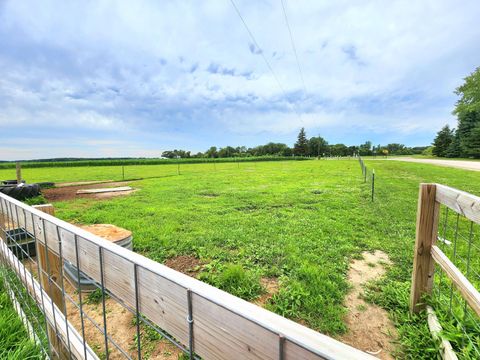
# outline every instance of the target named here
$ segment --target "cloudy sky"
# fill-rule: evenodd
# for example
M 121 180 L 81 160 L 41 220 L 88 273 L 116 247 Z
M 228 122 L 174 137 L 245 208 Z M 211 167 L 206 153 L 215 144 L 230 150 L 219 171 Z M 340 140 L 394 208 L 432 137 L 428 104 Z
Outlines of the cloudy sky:
M 332 143 L 357 144 L 369 139 L 375 143 L 401 142 L 411 146 L 429 144 L 437 130 L 445 123 L 456 124 L 451 114 L 456 98 L 453 91 L 480 62 L 480 2 L 476 0 L 433 0 L 401 1 L 361 0 L 329 1 L 283 0 L 299 61 L 299 67 L 293 50 L 281 0 L 233 0 L 255 40 L 251 37 L 230 0 L 191 1 L 46 1 L 0 0 L 0 159 L 8 160 L 70 156 L 84 157 L 119 156 L 158 156 L 163 150 L 177 148 L 202 151 L 213 145 L 253 146 L 270 141 L 292 144 L 300 127 L 305 127 L 309 136 L 320 134 Z

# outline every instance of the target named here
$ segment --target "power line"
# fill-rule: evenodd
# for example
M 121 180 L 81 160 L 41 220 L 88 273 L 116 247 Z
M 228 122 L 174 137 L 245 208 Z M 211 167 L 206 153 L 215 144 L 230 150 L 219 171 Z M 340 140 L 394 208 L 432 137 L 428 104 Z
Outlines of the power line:
M 259 52 L 276 81 L 279 87 L 284 94 L 285 96 L 285 91 L 282 86 L 275 72 L 270 64 L 267 59 L 262 49 L 258 44 L 253 34 L 249 28 L 239 10 L 234 1 L 235 0 L 230 0 L 231 3 L 236 11 L 253 42 L 255 46 L 259 51 Z
M 272 74 L 276 81 L 281 91 L 287 100 L 287 95 L 276 74 L 266 57 L 262 49 L 259 45 L 254 36 L 240 12 L 234 1 L 235 0 L 230 0 L 231 3 L 242 22 L 250 37 L 253 43 L 258 50 L 268 68 Z M 294 103 L 292 103 L 292 107 L 299 118 L 302 123 L 303 121 Z
M 291 29 L 286 12 L 284 1 L 285 0 L 281 0 L 281 3 L 285 19 L 286 25 L 287 26 L 290 37 L 291 43 L 292 48 L 295 55 L 296 60 L 298 68 L 305 95 L 306 95 L 306 87 L 302 71 L 297 52 L 292 33 Z

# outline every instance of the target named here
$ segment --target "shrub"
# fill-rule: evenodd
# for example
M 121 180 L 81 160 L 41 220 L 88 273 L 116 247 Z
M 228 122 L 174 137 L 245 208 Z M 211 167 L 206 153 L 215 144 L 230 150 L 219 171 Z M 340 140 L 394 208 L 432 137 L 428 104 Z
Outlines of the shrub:
M 260 280 L 258 275 L 250 271 L 246 270 L 241 266 L 236 264 L 227 264 L 217 272 L 213 273 L 203 273 L 200 277 L 200 279 L 209 283 L 221 289 L 246 300 L 250 300 L 260 295 L 262 291 L 262 287 L 259 280 Z

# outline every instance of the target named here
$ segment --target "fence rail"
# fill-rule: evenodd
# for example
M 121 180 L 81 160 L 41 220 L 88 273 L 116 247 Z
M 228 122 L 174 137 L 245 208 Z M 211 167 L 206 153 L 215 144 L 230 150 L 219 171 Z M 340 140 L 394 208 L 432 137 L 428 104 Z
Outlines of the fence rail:
M 480 294 L 476 287 L 480 284 L 480 278 L 476 269 L 480 266 L 474 251 L 480 251 L 480 247 L 475 240 L 475 231 L 480 223 L 480 197 L 440 184 L 421 184 L 419 195 L 417 218 L 417 227 L 410 304 L 411 312 L 418 312 L 426 308 L 429 302 L 434 306 L 435 310 L 443 314 L 443 318 L 452 323 L 455 328 L 461 329 L 462 334 L 457 341 L 459 346 L 466 355 L 476 358 L 480 355 L 480 347 L 478 341 L 480 334 Z M 446 347 L 442 344 L 442 357 L 447 358 L 457 358 Z M 448 214 L 453 210 L 455 217 L 449 221 Z M 439 226 L 443 233 L 441 237 L 439 234 Z
M 4 271 L 14 272 L 18 280 L 42 313 L 47 322 L 44 332 L 49 340 L 51 355 L 82 359 L 96 359 L 100 351 L 107 359 L 115 353 L 117 358 L 141 358 L 143 354 L 142 342 L 145 332 L 141 326 L 147 326 L 161 334 L 174 343 L 191 358 L 198 357 L 211 359 L 373 359 L 369 355 L 333 339 L 206 284 L 114 244 L 44 212 L 26 205 L 0 193 L 0 254 Z M 65 262 L 75 265 L 79 275 L 84 274 L 93 280 L 102 293 L 103 323 L 96 323 L 85 309 L 86 304 L 79 284 L 76 292 L 67 291 L 63 267 Z M 114 333 L 105 314 L 107 296 L 130 312 L 134 317 L 136 337 L 134 349 L 126 348 L 114 340 Z M 32 238 L 38 251 L 45 251 L 46 268 L 38 256 L 34 257 L 16 235 L 15 231 L 25 232 Z M 92 329 L 101 334 L 102 343 L 90 346 L 86 334 L 86 329 Z M 58 273 L 52 271 L 52 257 L 58 257 L 60 266 Z M 74 304 L 80 328 L 73 326 L 71 316 Z M 55 292 L 61 291 L 62 299 L 52 299 Z M 42 282 L 42 275 L 46 276 L 47 282 Z M 60 343 L 55 345 L 55 337 Z

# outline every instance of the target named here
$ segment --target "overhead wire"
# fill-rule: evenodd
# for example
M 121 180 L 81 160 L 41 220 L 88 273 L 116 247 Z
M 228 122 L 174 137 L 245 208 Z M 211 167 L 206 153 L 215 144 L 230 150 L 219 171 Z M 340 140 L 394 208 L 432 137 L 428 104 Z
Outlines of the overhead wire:
M 259 45 L 255 37 L 246 22 L 241 13 L 234 0 L 230 0 L 231 3 L 242 22 L 252 41 L 254 46 L 258 49 L 258 52 L 262 57 L 266 65 L 272 74 L 278 86 L 285 97 L 288 98 L 286 92 L 281 83 L 276 73 L 266 57 L 263 50 Z M 302 123 L 303 121 L 301 115 L 298 110 L 295 104 L 291 103 L 293 109 L 299 118 Z
M 294 53 L 296 60 L 297 65 L 301 81 L 303 86 L 304 94 L 306 96 L 307 91 L 299 59 L 294 40 L 291 28 L 289 22 L 285 7 L 284 0 L 280 0 L 281 3 L 286 25 L 288 30 L 291 42 L 292 49 Z

